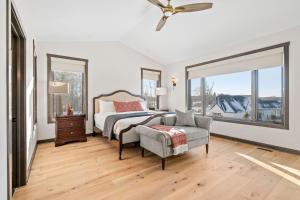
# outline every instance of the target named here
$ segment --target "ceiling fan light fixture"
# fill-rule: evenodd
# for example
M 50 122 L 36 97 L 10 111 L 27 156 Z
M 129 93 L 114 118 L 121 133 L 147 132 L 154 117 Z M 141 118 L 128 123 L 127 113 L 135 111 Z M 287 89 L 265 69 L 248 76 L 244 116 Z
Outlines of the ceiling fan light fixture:
M 166 17 L 169 17 L 173 15 L 173 12 L 171 11 L 165 11 L 164 14 Z
M 166 22 L 169 17 L 178 13 L 183 13 L 201 11 L 211 9 L 213 5 L 213 3 L 200 3 L 188 4 L 176 7 L 173 7 L 171 4 L 171 0 L 166 0 L 168 1 L 167 5 L 162 4 L 160 0 L 146 0 L 148 1 L 152 4 L 160 8 L 163 13 L 163 17 L 160 20 L 156 28 L 156 31 L 160 31 L 162 29 Z

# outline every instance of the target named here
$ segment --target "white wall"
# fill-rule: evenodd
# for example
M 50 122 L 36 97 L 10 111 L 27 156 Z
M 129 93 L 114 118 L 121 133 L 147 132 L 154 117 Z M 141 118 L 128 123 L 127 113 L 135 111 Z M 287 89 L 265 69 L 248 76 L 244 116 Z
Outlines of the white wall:
M 55 134 L 55 129 L 54 124 L 47 124 L 47 59 L 46 54 L 48 53 L 74 57 L 84 58 L 89 60 L 88 73 L 88 112 L 87 133 L 91 133 L 92 129 L 93 97 L 106 93 L 109 93 L 119 89 L 124 89 L 136 94 L 141 94 L 141 79 L 140 68 L 144 67 L 157 69 L 161 69 L 160 64 L 129 48 L 118 42 L 72 42 L 68 43 L 42 42 L 37 43 L 38 63 L 38 122 L 37 126 L 38 130 L 38 140 L 54 138 Z
M 32 27 L 31 20 L 30 16 L 25 15 L 27 7 L 26 6 L 26 1 L 24 1 L 16 0 L 14 4 L 19 19 L 26 37 L 26 128 L 27 140 L 26 138 L 27 152 L 27 168 L 28 168 L 37 142 L 36 129 L 33 124 L 33 88 L 34 84 L 33 75 L 33 41 L 34 35 L 32 32 Z
M 300 26 L 292 29 L 240 44 L 240 45 L 231 47 L 223 48 L 213 54 L 175 64 L 166 67 L 165 79 L 169 82 L 172 75 L 176 76 L 179 80 L 176 88 L 169 93 L 169 107 L 172 109 L 178 109 L 185 110 L 185 66 L 194 64 L 239 53 L 289 41 L 291 42 L 290 49 L 290 97 L 289 103 L 290 107 L 290 130 L 285 130 L 245 125 L 213 121 L 212 132 L 233 137 L 245 139 L 249 140 L 293 149 L 300 150 L 300 125 L 299 121 L 300 117 L 300 108 L 299 104 L 300 100 L 300 95 L 299 91 L 300 83 L 300 59 L 299 55 L 300 49 Z
M 6 77 L 7 73 L 6 48 L 6 6 L 7 2 L 7 0 L 0 1 L 0 50 L 1 48 L 0 55 L 0 96 L 3 98 L 0 98 L 0 126 L 1 128 L 0 141 L 0 199 L 7 199 L 7 111 L 7 105 L 6 98 L 7 94 Z M 26 26 L 30 23 L 30 20 L 24 19 L 20 11 L 19 7 L 13 2 L 19 19 L 26 36 L 27 41 L 26 46 L 26 104 L 27 102 L 26 109 L 27 114 L 26 118 L 27 122 L 27 167 L 29 165 L 36 142 L 35 131 L 33 130 L 32 119 L 33 108 L 32 85 L 32 40 L 33 36 L 30 32 L 30 26 Z
M 6 60 L 7 62 L 6 55 L 6 20 L 7 20 L 6 15 L 6 1 L 2 0 L 1 2 L 0 0 L 0 50 L 1 48 L 0 55 L 0 86 L 1 84 L 0 91 L 0 96 L 3 98 L 0 98 L 0 125 L 1 129 L 0 140 L 0 199 L 4 199 L 3 200 L 7 199 L 7 118 L 6 111 L 7 107 L 6 102 Z

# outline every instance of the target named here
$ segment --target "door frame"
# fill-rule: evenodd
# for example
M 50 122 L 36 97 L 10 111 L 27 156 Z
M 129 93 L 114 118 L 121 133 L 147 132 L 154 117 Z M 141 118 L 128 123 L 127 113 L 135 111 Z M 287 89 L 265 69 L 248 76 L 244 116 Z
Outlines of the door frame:
M 18 59 L 17 64 L 17 72 L 18 76 L 17 81 L 17 145 L 17 173 L 17 187 L 24 186 L 27 182 L 27 160 L 26 129 L 26 65 L 26 37 L 23 30 L 14 6 L 10 0 L 7 0 L 7 50 L 8 54 L 7 57 L 8 61 L 7 66 L 7 108 L 8 144 L 8 199 L 12 199 L 12 193 L 13 189 L 12 184 L 12 133 L 11 126 L 12 120 L 8 113 L 10 113 L 9 106 L 10 102 L 9 100 L 9 96 L 11 88 L 10 83 L 10 67 L 12 63 L 11 59 L 11 35 L 12 31 L 17 34 L 18 38 L 18 48 L 17 55 Z

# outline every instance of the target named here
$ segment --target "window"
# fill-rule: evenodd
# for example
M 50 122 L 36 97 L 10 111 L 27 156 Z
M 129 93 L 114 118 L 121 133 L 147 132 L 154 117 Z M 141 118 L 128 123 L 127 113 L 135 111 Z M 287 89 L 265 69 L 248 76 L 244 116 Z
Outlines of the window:
M 289 43 L 285 43 L 270 47 L 220 59 L 189 67 L 186 68 L 187 78 L 187 103 L 188 109 L 204 115 L 213 117 L 216 120 L 240 123 L 279 128 L 288 128 L 288 51 Z
M 283 88 L 282 81 L 282 77 L 283 73 L 282 72 L 283 68 L 281 66 L 277 67 L 258 70 L 258 87 L 257 110 L 257 120 L 265 122 L 271 122 L 277 124 L 283 123 L 283 115 L 282 108 L 283 108 L 282 104 L 283 100 L 282 89 Z
M 160 87 L 161 85 L 161 72 L 160 70 L 148 69 L 142 68 L 141 70 L 141 74 L 142 96 L 146 98 L 148 108 L 151 109 L 155 109 L 159 108 L 159 99 L 156 95 L 156 88 Z
M 195 111 L 195 112 L 203 114 L 203 104 L 202 106 L 203 100 L 202 89 L 201 78 L 197 78 L 195 79 L 191 79 L 190 84 L 191 92 L 190 90 L 191 95 L 190 100 L 191 110 Z
M 205 105 L 206 115 L 214 117 L 229 118 L 233 118 L 249 120 L 252 116 L 251 105 L 251 71 L 247 71 L 245 72 L 241 72 L 229 74 L 214 76 L 207 77 L 205 80 Z
M 48 118 L 48 122 L 50 123 L 55 121 L 55 116 L 63 115 L 66 114 L 67 104 L 71 105 L 73 109 L 74 114 L 81 113 L 87 113 L 87 84 L 88 80 L 87 73 L 88 61 L 85 59 L 75 58 L 48 54 Z

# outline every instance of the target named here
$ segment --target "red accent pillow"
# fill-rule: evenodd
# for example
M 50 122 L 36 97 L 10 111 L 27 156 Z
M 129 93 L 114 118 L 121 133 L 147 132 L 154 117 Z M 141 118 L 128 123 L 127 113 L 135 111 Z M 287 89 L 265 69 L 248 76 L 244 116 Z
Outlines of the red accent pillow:
M 115 101 L 113 102 L 115 107 L 116 112 L 121 112 L 138 111 L 143 111 L 143 109 L 139 101 L 123 102 L 119 102 Z

